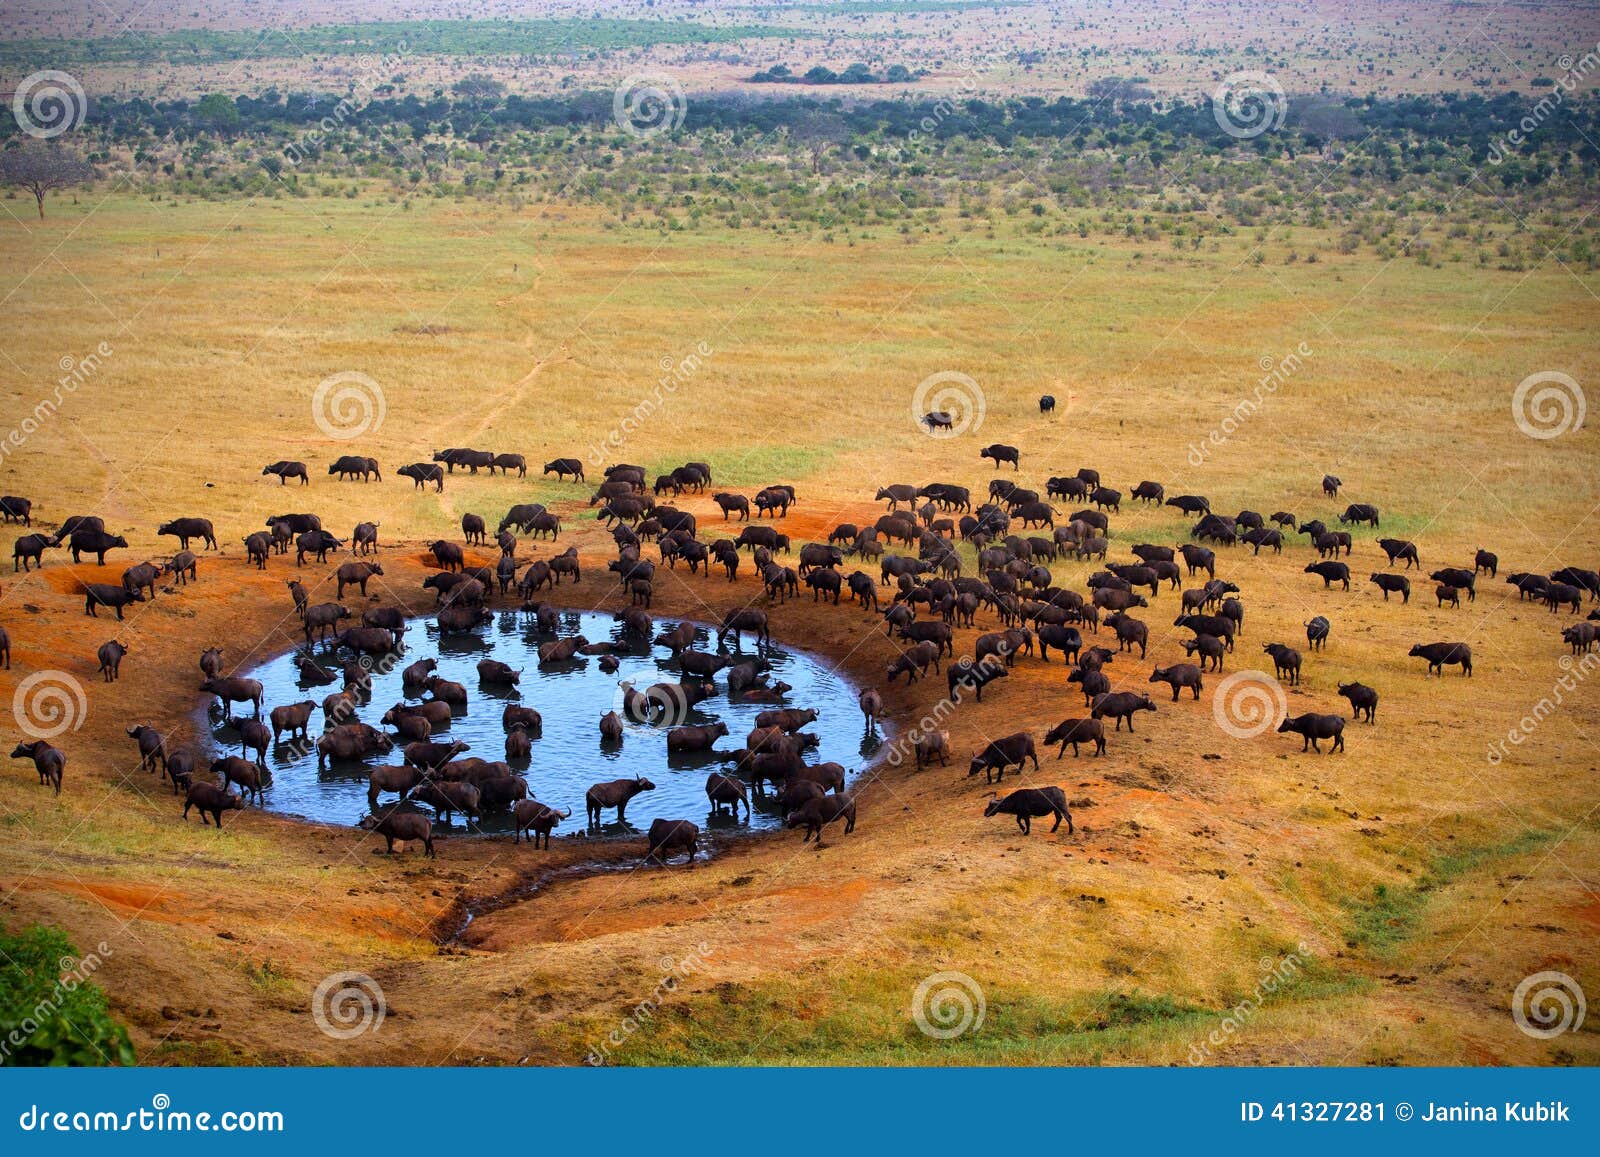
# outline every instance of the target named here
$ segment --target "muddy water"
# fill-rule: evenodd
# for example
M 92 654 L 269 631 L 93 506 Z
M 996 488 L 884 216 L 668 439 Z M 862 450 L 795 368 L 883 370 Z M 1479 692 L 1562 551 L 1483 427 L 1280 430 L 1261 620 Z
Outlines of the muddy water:
M 501 713 L 508 702 L 535 707 L 543 717 L 542 732 L 534 738 L 531 757 L 511 766 L 526 776 L 532 797 L 574 813 L 556 832 L 580 831 L 585 821 L 584 792 L 595 782 L 642 775 L 657 786 L 629 803 L 626 827 L 617 825 L 608 810 L 602 834 L 623 835 L 646 829 L 655 817 L 692 819 L 703 827 L 761 829 L 782 826 L 776 806 L 753 795 L 751 819 L 712 818 L 703 786 L 708 772 L 732 768 L 714 754 L 668 755 L 664 728 L 629 725 L 621 745 L 601 745 L 597 721 L 609 710 L 621 711 L 621 682 L 630 681 L 639 689 L 681 679 L 670 651 L 624 635 L 610 613 L 564 613 L 557 634 L 539 634 L 531 616 L 505 610 L 475 633 L 440 636 L 433 619 L 414 619 L 406 631 L 407 653 L 388 673 L 374 673 L 372 697 L 356 717 L 374 726 L 395 702 L 417 702 L 402 685 L 402 667 L 423 658 L 437 659 L 437 675 L 467 686 L 469 702 L 434 739 L 459 739 L 471 745 L 470 755 L 493 761 L 505 758 Z M 781 706 L 817 708 L 820 717 L 807 729 L 821 740 L 807 755 L 808 762 L 837 761 L 854 776 L 879 742 L 865 737 L 855 689 L 825 658 L 778 644 L 760 653 L 773 665 L 768 682 L 792 685 Z M 267 753 L 271 783 L 265 793 L 267 809 L 330 823 L 355 824 L 367 811 L 367 778 L 372 766 L 401 763 L 399 748 L 366 764 L 337 762 L 319 771 L 315 751 L 285 741 Z M 322 699 L 341 687 L 304 684 L 289 652 L 245 673 L 264 683 L 265 709 L 309 699 L 319 704 L 309 728 L 313 741 L 323 727 Z M 739 747 L 765 706 L 730 702 L 724 672 L 717 679 L 718 694 L 689 709 L 683 723 L 726 723 L 730 734 L 715 745 L 724 752 Z M 600 670 L 598 655 L 540 667 L 537 645 L 573 635 L 616 644 L 620 669 L 611 675 Z M 494 658 L 522 672 L 519 687 L 481 686 L 475 665 L 483 658 Z M 236 732 L 213 713 L 209 720 L 218 754 L 239 754 Z M 510 827 L 508 816 L 489 814 L 479 826 L 454 816 L 457 832 L 506 832 Z M 318 647 L 317 661 L 338 674 L 344 658 Z M 714 631 L 700 624 L 696 649 L 715 650 Z M 408 803 L 429 816 L 430 808 Z

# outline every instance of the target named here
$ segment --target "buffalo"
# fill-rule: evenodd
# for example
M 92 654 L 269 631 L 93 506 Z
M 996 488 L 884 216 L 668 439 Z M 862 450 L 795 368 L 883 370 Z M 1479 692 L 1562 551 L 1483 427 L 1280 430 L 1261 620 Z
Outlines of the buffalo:
M 1347 524 L 1369 524 L 1375 528 L 1380 527 L 1378 507 L 1368 504 L 1350 504 L 1343 513 L 1339 514 L 1339 522 Z
M 983 688 L 991 682 L 1009 676 L 1009 672 L 1003 662 L 994 662 L 991 658 L 976 662 L 964 656 L 960 661 L 950 664 L 946 670 L 948 696 L 957 703 L 961 702 L 965 691 L 972 691 L 977 701 L 981 703 Z
M 1312 650 L 1322 650 L 1330 632 L 1330 623 L 1324 616 L 1316 616 L 1305 623 L 1305 628 L 1309 645 Z
M 97 653 L 99 668 L 105 682 L 115 682 L 120 675 L 120 663 L 129 650 L 127 645 L 113 639 L 101 645 Z
M 697 825 L 687 820 L 671 820 L 658 818 L 653 821 L 649 830 L 646 860 L 657 859 L 664 867 L 669 856 L 680 850 L 688 854 L 688 867 L 693 867 L 700 831 Z
M 285 485 L 290 478 L 298 478 L 302 485 L 307 485 L 309 481 L 306 463 L 298 461 L 280 460 L 263 468 L 261 476 L 279 476 L 281 485 Z
M 1199 700 L 1202 687 L 1202 674 L 1199 667 L 1188 663 L 1180 663 L 1165 668 L 1159 667 L 1154 669 L 1148 682 L 1167 682 L 1171 689 L 1173 702 L 1178 702 L 1181 689 L 1187 688 L 1192 691 L 1194 700 Z
M 37 563 L 42 569 L 42 554 L 45 549 L 59 545 L 43 534 L 29 534 L 21 536 L 15 541 L 13 549 L 14 573 L 20 568 L 25 574 L 30 568 L 30 563 Z
M 182 817 L 186 821 L 191 808 L 198 809 L 204 825 L 208 826 L 213 822 L 220 833 L 222 822 L 222 812 L 229 810 L 243 810 L 246 804 L 239 796 L 211 783 L 200 782 L 191 784 L 187 791 Z
M 396 841 L 407 842 L 421 841 L 427 858 L 435 858 L 431 823 L 425 816 L 412 812 L 404 812 L 391 808 L 382 815 L 370 814 L 362 819 L 358 825 L 362 830 L 375 831 L 386 839 L 387 854 L 393 854 Z
M 570 475 L 574 481 L 581 482 L 585 480 L 584 463 L 578 458 L 558 458 L 547 463 L 543 466 L 542 473 L 546 475 L 554 473 L 560 482 Z
M 1353 712 L 1352 719 L 1360 719 L 1364 715 L 1369 724 L 1374 722 L 1374 717 L 1379 698 L 1377 691 L 1358 682 L 1339 684 L 1336 692 L 1350 701 Z
M 1069 835 L 1075 831 L 1063 790 L 1055 785 L 1042 788 L 1024 788 L 1016 790 L 1003 799 L 995 798 L 986 805 L 984 816 L 989 817 L 1002 814 L 1012 816 L 1024 835 L 1031 835 L 1031 819 L 1054 814 L 1055 820 L 1050 832 L 1058 830 L 1063 820 L 1067 822 Z
M 816 797 L 809 800 L 785 816 L 785 828 L 806 828 L 803 844 L 815 838 L 820 847 L 822 828 L 842 818 L 846 821 L 844 831 L 846 835 L 853 831 L 856 823 L 856 805 L 852 796 L 835 794 Z
M 1106 750 L 1106 741 L 1103 725 L 1099 719 L 1088 719 L 1068 718 L 1046 732 L 1044 739 L 1046 745 L 1059 743 L 1058 760 L 1064 757 L 1066 747 L 1070 744 L 1073 748 L 1075 759 L 1079 754 L 1079 744 L 1092 743 L 1094 747 L 1093 754 L 1097 756 L 1104 755 Z
M 535 800 L 518 800 L 511 809 L 514 827 L 514 843 L 518 842 L 531 830 L 533 846 L 538 849 L 542 836 L 544 848 L 548 849 L 551 830 L 562 820 L 571 817 L 571 808 L 561 811 Z
M 1323 579 L 1326 589 L 1330 588 L 1333 582 L 1338 581 L 1342 583 L 1344 590 L 1348 591 L 1350 587 L 1350 573 L 1348 565 L 1342 562 L 1325 561 L 1308 564 L 1304 569 L 1304 573 L 1315 574 Z
M 157 532 L 158 536 L 174 536 L 178 538 L 181 549 L 187 550 L 191 539 L 197 538 L 202 540 L 208 549 L 218 549 L 211 520 L 200 518 L 180 518 L 160 524 Z
M 1384 601 L 1388 600 L 1390 593 L 1400 593 L 1404 603 L 1409 603 L 1411 588 L 1409 580 L 1405 576 L 1383 573 L 1373 573 L 1369 580 L 1383 592 Z
M 72 532 L 69 542 L 69 549 L 75 564 L 81 563 L 81 554 L 87 553 L 96 555 L 98 565 L 103 566 L 106 553 L 113 548 L 126 548 L 128 544 L 125 538 L 90 528 L 81 528 Z
M 29 743 L 19 743 L 10 756 L 14 759 L 31 759 L 35 765 L 40 784 L 53 786 L 55 796 L 60 794 L 67 756 L 64 752 L 43 740 L 37 740 Z
M 1426 660 L 1428 673 L 1442 675 L 1444 665 L 1460 665 L 1465 676 L 1472 677 L 1472 655 L 1470 646 L 1463 642 L 1435 642 L 1437 643 L 1413 645 L 1409 653 L 1409 657 L 1421 657 Z
M 1004 462 L 1008 462 L 1013 465 L 1014 470 L 1019 469 L 1020 451 L 1015 447 L 997 443 L 985 447 L 980 450 L 980 457 L 994 461 L 996 470 Z
M 1134 718 L 1139 711 L 1155 712 L 1156 708 L 1148 695 L 1132 692 L 1108 692 L 1097 696 L 1093 703 L 1091 714 L 1094 719 L 1109 717 L 1116 719 L 1116 730 L 1120 731 L 1124 718 L 1131 734 L 1134 730 Z
M 1320 752 L 1319 740 L 1332 739 L 1333 743 L 1329 753 L 1345 750 L 1343 735 L 1345 721 L 1342 716 L 1308 713 L 1297 716 L 1288 716 L 1279 724 L 1278 732 L 1300 734 L 1303 738 L 1302 752 L 1309 750 Z
M 113 586 L 109 584 L 84 583 L 85 601 L 85 613 L 93 617 L 97 617 L 97 608 L 101 606 L 114 609 L 119 622 L 124 619 L 124 608 L 130 604 L 144 601 L 142 590 L 136 588 L 131 590 L 121 585 Z
M 586 792 L 586 807 L 589 826 L 600 826 L 602 811 L 607 808 L 615 808 L 617 812 L 617 823 L 625 823 L 625 812 L 628 802 L 638 793 L 655 790 L 655 785 L 649 780 L 642 777 L 630 779 L 621 779 L 594 784 Z
M 990 742 L 972 758 L 967 774 L 970 778 L 982 770 L 986 777 L 986 782 L 992 782 L 997 777 L 1002 779 L 1007 768 L 1015 765 L 1020 775 L 1030 758 L 1036 771 L 1040 770 L 1033 737 L 1025 730 Z
M 381 480 L 376 460 L 362 456 L 346 455 L 338 458 L 329 465 L 327 473 L 331 476 L 335 475 L 342 481 L 349 477 L 359 477 L 361 481 L 365 482 L 375 475 Z
M 414 489 L 424 488 L 429 481 L 434 484 L 436 492 L 442 491 L 445 471 L 435 464 L 418 462 L 406 465 L 396 470 L 396 474 L 413 479 Z

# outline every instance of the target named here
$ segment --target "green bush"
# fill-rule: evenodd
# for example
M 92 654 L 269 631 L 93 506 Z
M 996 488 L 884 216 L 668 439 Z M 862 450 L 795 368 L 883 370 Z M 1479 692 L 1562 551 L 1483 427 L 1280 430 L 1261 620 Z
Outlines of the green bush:
M 0 929 L 0 1066 L 93 1066 L 134 1063 L 134 1052 L 125 1028 L 110 1017 L 104 992 L 86 978 L 101 964 L 98 955 L 80 959 L 71 941 L 58 929 L 34 926 L 15 934 Z

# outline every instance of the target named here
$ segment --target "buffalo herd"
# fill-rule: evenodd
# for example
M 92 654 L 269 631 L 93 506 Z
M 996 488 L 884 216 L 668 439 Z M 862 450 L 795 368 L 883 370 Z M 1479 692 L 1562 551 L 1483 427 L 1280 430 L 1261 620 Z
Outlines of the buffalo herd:
M 785 683 L 768 684 L 769 609 L 811 590 L 813 603 L 849 604 L 881 622 L 898 650 L 883 679 L 913 686 L 943 675 L 944 703 L 978 702 L 1026 659 L 1044 666 L 1055 649 L 1069 667 L 1063 689 L 1083 692 L 1083 709 L 1045 732 L 1043 747 L 1105 756 L 1109 738 L 1158 708 L 1150 694 L 1114 685 L 1112 674 L 1176 630 L 1187 660 L 1154 666 L 1147 683 L 1166 683 L 1173 712 L 1200 699 L 1207 674 L 1219 674 L 1245 628 L 1242 588 L 1218 576 L 1218 551 L 1244 544 L 1278 553 L 1304 535 L 1317 556 L 1303 567 L 1333 600 L 1351 591 L 1352 533 L 1284 511 L 1219 515 L 1205 495 L 1170 495 L 1159 481 L 1109 488 L 1093 468 L 1047 478 L 1040 492 L 1020 482 L 1020 450 L 997 442 L 978 451 L 997 471 L 982 498 L 955 482 L 877 486 L 886 513 L 872 523 L 839 523 L 823 541 L 796 543 L 778 527 L 799 502 L 794 486 L 773 483 L 749 495 L 717 489 L 707 462 L 658 471 L 614 463 L 593 483 L 581 458 L 552 458 L 541 473 L 592 489 L 587 511 L 610 535 L 617 555 L 600 570 L 570 545 L 541 559 L 518 559 L 518 548 L 557 542 L 585 507 L 516 503 L 494 527 L 474 512 L 461 517 L 463 542 L 443 538 L 426 545 L 440 633 L 479 630 L 494 599 L 510 597 L 545 630 L 556 627 L 555 590 L 597 580 L 629 604 L 615 615 L 626 634 L 672 650 L 684 682 L 622 691 L 621 708 L 598 718 L 598 743 L 615 748 L 629 723 L 668 726 L 668 751 L 710 752 L 732 766 L 708 775 L 705 790 L 711 814 L 750 812 L 750 795 L 772 787 L 787 826 L 820 845 L 824 827 L 855 830 L 857 802 L 840 764 L 806 762 L 814 711 L 784 706 Z M 326 761 L 363 762 L 396 752 L 403 762 L 371 768 L 365 829 L 434 854 L 434 826 L 422 812 L 381 805 L 384 794 L 427 805 L 438 819 L 509 812 L 514 839 L 548 847 L 551 831 L 574 812 L 538 801 L 510 764 L 536 751 L 541 717 L 531 706 L 505 708 L 506 760 L 466 757 L 464 744 L 433 739 L 468 694 L 422 660 L 404 668 L 407 696 L 373 726 L 361 720 L 375 666 L 396 663 L 405 650 L 406 612 L 396 605 L 347 610 L 346 591 L 386 590 L 375 520 L 339 539 L 312 513 L 274 515 L 243 539 L 243 564 L 263 570 L 295 548 L 295 573 L 333 558 L 333 601 L 316 602 L 298 579 L 288 583 L 306 649 L 296 658 L 304 685 L 344 684 L 322 702 L 323 731 L 308 730 L 317 703 L 265 705 L 260 682 L 228 672 L 219 648 L 201 654 L 199 690 L 227 722 L 241 703 L 252 715 L 236 722 L 242 752 L 213 759 L 202 779 L 194 753 L 174 749 L 147 723 L 128 728 L 146 772 L 160 772 L 208 824 L 263 798 L 270 745 L 296 742 Z M 196 549 L 219 550 L 211 520 L 180 516 L 155 529 L 180 547 L 170 559 L 130 565 L 117 583 L 82 582 L 86 614 L 125 612 L 155 599 L 164 575 L 181 587 L 200 578 Z M 758 585 L 713 626 L 716 651 L 698 651 L 690 622 L 657 631 L 648 609 L 664 572 L 736 582 L 747 560 Z M 129 546 L 98 517 L 74 514 L 49 533 L 33 530 L 36 503 L 10 495 L 0 499 L 4 520 L 29 530 L 14 541 L 14 572 L 44 565 L 44 551 L 67 547 L 75 563 Z M 741 702 L 772 704 L 738 749 L 719 751 L 727 725 L 689 726 L 668 717 L 671 705 L 704 700 L 720 672 Z M 1572 616 L 1600 598 L 1600 573 L 1567 565 L 1548 574 L 1510 573 L 1517 597 Z M 437 491 L 455 471 L 527 475 L 523 456 L 452 447 L 394 472 Z M 1048 786 L 990 791 L 985 816 L 1010 815 L 1025 835 L 1036 817 L 1075 829 L 1063 790 Z M 1035 736 L 1024 730 L 985 742 L 966 771 L 994 788 L 1010 773 L 1039 773 Z M 1125 496 L 1189 519 L 1186 542 L 1131 542 L 1111 531 Z M 1498 556 L 1479 549 L 1472 565 L 1431 570 L 1438 610 L 1475 601 L 1477 579 L 1498 576 Z M 1423 571 L 1417 543 L 1391 536 L 1375 540 L 1387 563 L 1368 582 L 1406 606 L 1413 591 L 1405 570 Z M 1302 737 L 1302 752 L 1345 751 L 1343 714 L 1284 712 L 1276 731 Z M 597 829 L 608 812 L 624 825 L 630 801 L 655 789 L 647 777 L 595 782 L 584 797 L 587 823 Z M 654 818 L 648 830 L 646 860 L 694 859 L 703 837 L 691 820 Z M 950 760 L 947 732 L 912 726 L 891 752 L 914 757 L 917 769 Z M 1433 676 L 1453 666 L 1472 676 L 1472 646 L 1448 639 L 1411 646 Z M 67 754 L 41 739 L 15 749 L 59 795 Z M 593 653 L 616 669 L 608 647 L 574 635 L 539 648 L 541 668 Z M 1306 655 L 1284 642 L 1264 642 L 1276 679 L 1296 688 L 1305 676 Z M 381 482 L 377 460 L 350 454 L 331 463 L 326 473 L 340 482 Z M 1359 682 L 1337 683 L 1356 720 L 1374 726 L 1379 692 Z M 699 515 L 671 504 L 689 496 L 707 498 L 735 534 L 706 535 Z M 1600 611 L 1561 633 L 1574 655 L 1600 644 Z M 1336 527 L 1380 527 L 1378 506 L 1351 502 L 1335 517 Z M 113 638 L 96 655 L 103 680 L 116 681 L 130 646 Z M 260 473 L 303 488 L 312 483 L 305 462 L 282 459 Z M 1333 631 L 1329 617 L 1318 614 L 1304 622 L 1308 652 L 1320 657 Z M 522 673 L 490 659 L 478 665 L 483 683 L 514 688 Z M 1057 584 L 1056 563 L 1094 562 L 1081 591 Z M 876 734 L 885 698 L 870 686 L 859 697 L 867 734 Z M 1156 630 L 1140 615 L 1162 600 L 1179 604 L 1172 626 Z M 956 656 L 957 632 L 976 628 L 971 655 Z M 499 552 L 495 566 L 478 565 L 473 546 Z M 932 412 L 922 419 L 931 429 L 953 425 L 950 415 Z M 1335 497 L 1343 483 L 1330 475 L 1321 480 L 1324 497 Z M 9 667 L 11 637 L 0 627 L 0 652 Z M 1116 647 L 1088 644 L 1105 626 Z M 852 558 L 872 567 L 845 572 Z

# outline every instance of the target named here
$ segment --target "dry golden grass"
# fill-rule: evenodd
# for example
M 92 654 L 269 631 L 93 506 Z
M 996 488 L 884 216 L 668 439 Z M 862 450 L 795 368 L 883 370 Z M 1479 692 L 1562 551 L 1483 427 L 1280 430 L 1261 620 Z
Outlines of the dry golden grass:
M 1321 591 L 1300 540 L 1280 558 L 1225 552 L 1220 572 L 1244 588 L 1247 628 L 1228 670 L 1256 667 L 1262 641 L 1296 641 L 1312 613 L 1334 620 L 1330 649 L 1309 659 L 1293 710 L 1343 711 L 1333 685 L 1356 677 L 1383 692 L 1377 726 L 1350 725 L 1344 756 L 1302 756 L 1286 737 L 1234 741 L 1213 725 L 1210 701 L 1167 703 L 1100 761 L 1046 762 L 1039 776 L 1080 799 L 1078 836 L 1022 836 L 981 812 L 963 761 L 984 735 L 1042 729 L 1079 708 L 1060 667 L 1031 660 L 950 723 L 957 761 L 948 769 L 890 772 L 864 793 L 859 830 L 802 853 L 795 837 L 728 845 L 702 870 L 572 875 L 495 910 L 442 955 L 425 933 L 455 909 L 534 880 L 543 866 L 638 854 L 561 839 L 549 857 L 485 840 L 442 843 L 439 862 L 370 860 L 354 833 L 249 814 L 220 836 L 176 823 L 167 797 L 126 781 L 125 724 L 146 716 L 184 727 L 201 645 L 282 646 L 282 563 L 258 579 L 238 560 L 237 539 L 279 508 L 314 509 L 342 535 L 359 518 L 379 519 L 387 544 L 452 534 L 463 510 L 495 517 L 514 500 L 582 502 L 583 487 L 456 477 L 437 498 L 391 476 L 444 444 L 584 458 L 675 363 L 705 343 L 704 365 L 608 457 L 661 466 L 704 458 L 732 488 L 789 480 L 802 492 L 788 529 L 812 538 L 837 521 L 871 519 L 876 485 L 947 478 L 982 488 L 993 474 L 976 449 L 990 440 L 1019 444 L 1027 483 L 1091 464 L 1122 490 L 1147 477 L 1237 508 L 1332 516 L 1317 484 L 1326 469 L 1384 511 L 1384 531 L 1415 539 L 1429 569 L 1497 549 L 1505 572 L 1598 562 L 1594 426 L 1543 442 L 1522 436 L 1511 419 L 1511 390 L 1535 370 L 1596 382 L 1594 284 L 1550 261 L 1525 274 L 1339 256 L 1307 229 L 1288 239 L 1225 238 L 1197 254 L 977 231 L 830 242 L 806 233 L 657 234 L 613 227 L 589 210 L 327 200 L 178 204 L 86 195 L 38 224 L 10 221 L 0 261 L 12 426 L 53 386 L 60 359 L 111 346 L 98 372 L 0 467 L 0 490 L 34 498 L 41 521 L 94 510 L 131 538 L 130 556 L 163 552 L 156 521 L 201 512 L 217 521 L 226 557 L 202 561 L 202 585 L 134 618 L 139 644 L 114 688 L 95 686 L 61 801 L 42 795 L 20 762 L 5 777 L 1 866 L 7 920 L 46 919 L 118 949 L 101 976 L 147 1061 L 577 1061 L 658 983 L 661 960 L 708 946 L 707 961 L 615 1055 L 625 1062 L 1183 1062 L 1285 951 L 1303 955 L 1299 976 L 1212 1055 L 1219 1062 L 1594 1063 L 1594 1030 L 1537 1042 L 1512 1025 L 1509 993 L 1525 974 L 1558 968 L 1596 989 L 1596 682 L 1591 678 L 1498 767 L 1484 752 L 1562 676 L 1557 620 L 1484 579 L 1476 604 L 1438 612 L 1425 578 L 1405 608 L 1363 582 L 1382 560 L 1369 531 L 1357 535 L 1352 593 Z M 0 700 L 31 670 L 61 665 L 89 681 L 85 657 L 112 627 L 83 619 L 61 554 L 41 574 L 6 582 L 0 612 L 17 648 Z M 870 682 L 891 650 L 874 620 L 805 602 L 774 610 L 775 633 L 834 655 L 856 679 Z M 377 976 L 396 1012 L 380 1033 L 343 1045 L 315 1032 L 305 1002 L 319 978 L 345 967 Z M 965 971 L 985 989 L 987 1027 L 948 1045 L 918 1034 L 907 1013 L 916 982 L 941 969 Z M 350 444 L 326 437 L 311 418 L 313 388 L 341 370 L 369 374 L 385 393 L 383 428 Z M 916 384 L 945 369 L 970 374 L 987 398 L 982 430 L 953 440 L 929 440 L 911 421 Z M 1189 465 L 1188 451 L 1301 342 L 1304 364 L 1206 463 Z M 1114 683 L 1143 690 L 1150 666 L 1182 657 L 1168 628 L 1178 600 L 1165 592 L 1150 609 L 1150 661 L 1117 658 Z M 1426 680 L 1408 644 L 1458 636 L 1474 643 L 1476 677 Z M 754 588 L 669 583 L 657 612 L 708 617 Z M 1182 519 L 1125 506 L 1114 542 L 1173 541 Z M 334 484 L 325 464 L 356 449 L 384 463 L 382 485 Z M 285 490 L 257 472 L 279 456 L 310 462 L 312 486 Z M 920 716 L 935 694 L 921 685 L 890 698 L 896 730 Z M 393 592 L 417 590 L 410 549 L 385 551 Z M 610 544 L 575 518 L 574 539 L 597 566 Z M 1063 409 L 1041 421 L 1034 400 L 1048 389 Z M 1060 564 L 1058 579 L 1080 585 L 1089 566 Z M 1291 247 L 1321 260 L 1284 264 Z

